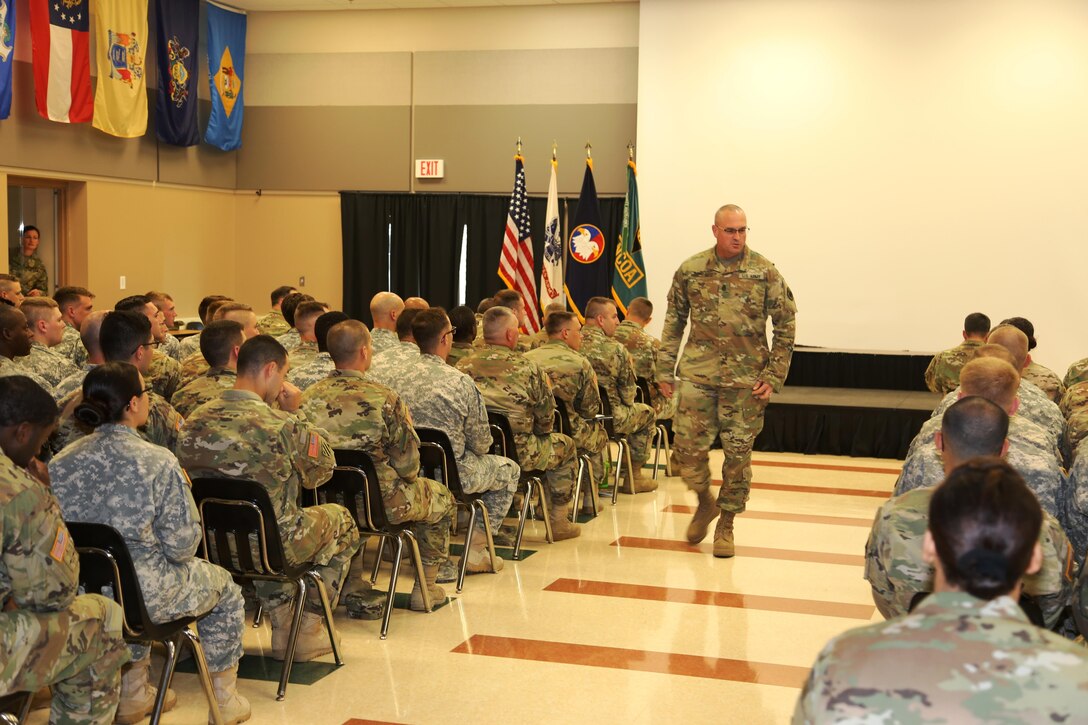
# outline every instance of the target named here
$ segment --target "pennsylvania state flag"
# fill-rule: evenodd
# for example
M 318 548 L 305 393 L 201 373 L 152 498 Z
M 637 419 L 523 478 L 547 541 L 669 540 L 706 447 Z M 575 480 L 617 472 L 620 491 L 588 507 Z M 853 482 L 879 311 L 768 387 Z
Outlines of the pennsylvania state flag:
M 247 15 L 207 2 L 208 40 L 208 67 L 211 95 L 211 111 L 204 141 L 225 151 L 240 148 L 243 114 L 244 70 Z
M 168 144 L 179 146 L 192 146 L 199 142 L 197 115 L 198 42 L 199 0 L 156 0 L 157 36 L 158 93 L 156 103 L 156 130 L 158 138 Z
M 98 77 L 92 125 L 108 134 L 125 138 L 144 136 L 147 124 L 148 108 L 146 93 L 146 56 L 148 48 L 148 0 L 99 0 L 96 4 L 95 38 L 97 46 L 96 59 Z
M 607 242 L 601 228 L 599 205 L 592 172 L 592 160 L 588 158 L 580 196 L 572 224 L 567 251 L 568 256 L 566 268 L 565 291 L 571 310 L 584 322 L 584 312 L 588 300 L 595 296 L 608 296 L 610 286 L 609 277 L 610 273 L 605 254 Z
M 638 196 L 635 164 L 633 160 L 628 162 L 627 175 L 627 192 L 624 206 L 622 231 L 619 246 L 616 251 L 614 269 L 612 280 L 612 296 L 622 314 L 626 317 L 628 304 L 636 297 L 646 297 L 646 277 L 641 245 Z

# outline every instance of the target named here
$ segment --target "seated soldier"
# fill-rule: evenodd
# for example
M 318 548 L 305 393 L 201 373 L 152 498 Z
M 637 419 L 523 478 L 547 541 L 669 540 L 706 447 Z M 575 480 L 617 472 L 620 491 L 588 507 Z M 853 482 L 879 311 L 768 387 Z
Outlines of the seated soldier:
M 281 310 L 286 322 L 292 327 L 289 331 L 277 337 L 277 341 L 290 353 L 300 344 L 301 340 L 296 324 L 295 313 L 298 307 L 305 302 L 315 301 L 314 297 L 307 294 L 295 292 L 287 296 L 281 305 Z
M 78 368 L 86 362 L 87 352 L 81 341 L 82 321 L 92 312 L 95 295 L 86 288 L 74 286 L 65 286 L 57 289 L 53 296 L 61 311 L 65 326 L 64 334 L 61 344 L 55 347 L 55 351 L 63 355 Z
M 546 317 L 545 329 L 549 335 L 549 342 L 524 354 L 527 359 L 538 364 L 548 375 L 554 396 L 564 404 L 571 424 L 570 434 L 579 452 L 588 454 L 591 458 L 595 483 L 601 483 L 603 476 L 602 452 L 608 443 L 607 434 L 601 421 L 597 420 L 601 407 L 597 376 L 590 361 L 578 353 L 582 346 L 582 326 L 574 314 L 567 311 L 554 311 Z
M 198 316 L 203 327 L 215 319 L 212 315 L 214 302 L 221 304 L 231 299 L 222 295 L 208 295 L 203 298 L 198 306 Z M 178 353 L 180 360 L 183 364 L 187 357 L 199 352 L 199 341 L 200 331 L 195 334 L 182 339 Z
M 642 470 L 650 455 L 650 442 L 655 423 L 655 412 L 649 405 L 634 402 L 637 386 L 631 357 L 624 345 L 612 338 L 619 324 L 616 305 L 612 300 L 602 297 L 592 297 L 586 305 L 586 317 L 581 354 L 591 362 L 601 385 L 605 390 L 610 402 L 614 429 L 617 434 L 626 435 L 630 448 L 633 490 L 626 478 L 621 490 L 627 494 L 657 490 L 658 483 L 644 476 Z M 617 465 L 622 469 L 626 462 L 617 460 Z
M 631 356 L 636 378 L 643 378 L 650 383 L 650 404 L 654 409 L 657 420 L 667 419 L 673 416 L 679 396 L 664 397 L 657 386 L 652 384 L 656 379 L 657 359 L 660 341 L 645 332 L 645 328 L 652 320 L 653 304 L 645 297 L 635 297 L 628 305 L 625 318 L 617 327 L 613 337 L 626 347 Z
M 290 328 L 283 316 L 281 309 L 281 303 L 290 293 L 297 291 L 293 286 L 285 285 L 276 288 L 271 293 L 271 310 L 257 320 L 258 334 L 266 334 L 274 337 L 288 332 Z
M 1074 385 L 1083 382 L 1088 381 L 1088 358 L 1083 358 L 1071 364 L 1068 369 L 1062 381 L 1064 387 L 1067 389 Z
M 329 311 L 326 302 L 308 301 L 300 304 L 296 309 L 294 315 L 296 329 L 299 334 L 299 344 L 289 354 L 290 365 L 292 369 L 299 367 L 313 360 L 319 352 L 316 336 L 314 330 L 316 320 L 323 314 Z
M 1075 455 L 1075 461 L 1069 469 L 1066 500 L 1066 510 L 1063 525 L 1073 546 L 1078 562 L 1083 562 L 1088 551 L 1088 443 L 1082 440 Z
M 920 488 L 886 501 L 876 515 L 866 547 L 865 579 L 871 584 L 873 597 L 879 611 L 887 618 L 906 614 L 916 593 L 933 591 L 933 567 L 923 562 L 922 543 L 928 521 L 929 505 L 934 488 Z M 1006 452 L 1009 417 L 998 406 L 978 396 L 962 398 L 946 412 L 935 441 L 941 453 L 946 476 L 966 460 L 979 456 L 1002 457 Z M 1054 629 L 1072 598 L 1075 557 L 1071 546 L 1058 521 L 1044 510 L 1039 542 L 1043 555 L 1043 563 L 1040 572 L 1024 577 L 1024 589 L 1040 607 L 1046 627 Z
M 143 295 L 134 295 L 118 301 L 113 308 L 117 311 L 130 311 L 139 312 L 147 316 L 152 328 L 153 341 L 150 347 L 152 358 L 147 370 L 146 376 L 152 389 L 166 400 L 170 400 L 183 383 L 179 362 L 158 349 L 165 342 L 166 330 L 163 313 L 159 309 L 149 298 Z
M 94 432 L 67 447 L 49 463 L 51 485 L 67 520 L 106 524 L 117 530 L 125 541 L 132 558 L 149 617 L 157 623 L 167 622 L 195 616 L 223 723 L 238 723 L 250 719 L 250 704 L 235 689 L 238 662 L 243 653 L 242 636 L 246 621 L 241 590 L 226 570 L 195 556 L 201 537 L 199 517 L 186 477 L 173 454 L 140 438 L 136 430 L 148 419 L 148 390 L 138 370 L 129 363 L 116 362 L 103 364 L 88 373 L 83 386 L 83 399 L 74 414 Z M 136 723 L 153 710 L 157 689 L 149 684 L 150 648 L 143 644 L 133 644 L 131 664 L 124 670 L 117 722 Z
M 77 367 L 67 358 L 53 349 L 62 342 L 65 327 L 59 307 L 55 301 L 47 297 L 28 297 L 19 307 L 26 317 L 32 336 L 32 345 L 29 355 L 19 358 L 18 363 L 30 372 L 40 377 L 54 387 L 66 377 L 78 371 Z
M 24 368 L 18 361 L 28 355 L 32 346 L 32 334 L 26 318 L 23 313 L 15 306 L 0 304 L 0 377 L 15 375 L 28 377 L 45 390 L 51 393 L 52 387 L 46 380 Z
M 349 319 L 333 327 L 329 333 L 328 344 L 336 369 L 329 377 L 311 386 L 302 396 L 301 412 L 311 421 L 329 434 L 331 444 L 335 449 L 362 450 L 373 459 L 379 480 L 385 511 L 391 523 L 414 522 L 412 529 L 418 540 L 424 570 L 423 575 L 433 607 L 445 601 L 445 592 L 436 583 L 439 565 L 448 558 L 449 536 L 455 504 L 448 490 L 439 483 L 419 476 L 418 441 L 406 406 L 392 390 L 364 379 L 372 358 L 369 332 L 363 323 Z M 418 579 L 411 595 L 410 607 L 418 612 L 426 610 Z
M 542 346 L 548 342 L 550 337 L 547 331 L 547 321 L 549 316 L 556 312 L 561 312 L 565 311 L 565 305 L 561 302 L 548 303 L 544 310 L 541 329 L 531 335 L 528 336 L 529 349 L 536 349 Z
M 180 363 L 181 341 L 171 333 L 175 328 L 177 313 L 176 305 L 173 299 L 168 293 L 157 291 L 150 291 L 144 294 L 156 307 L 163 317 L 164 335 L 160 351 L 169 357 Z
M 413 308 L 403 310 L 397 318 L 396 328 L 398 343 L 379 354 L 375 353 L 372 359 L 372 363 L 366 375 L 368 380 L 391 388 L 396 388 L 394 381 L 407 368 L 415 363 L 420 355 L 419 348 L 412 335 L 412 323 L 419 310 Z
M 446 433 L 451 442 L 462 488 L 467 493 L 481 493 L 492 530 L 497 537 L 510 507 L 520 474 L 520 468 L 508 458 L 489 454 L 492 439 L 483 398 L 470 377 L 444 363 L 452 344 L 453 327 L 442 308 L 430 308 L 415 315 L 412 324 L 413 335 L 422 353 L 396 378 L 394 390 L 408 407 L 415 426 L 436 429 Z M 484 525 L 481 520 L 468 555 L 467 570 L 471 572 L 501 571 L 504 561 L 498 557 L 492 562 L 486 548 Z
M 176 392 L 170 403 L 181 416 L 187 417 L 201 405 L 220 396 L 223 391 L 233 387 L 237 377 L 237 357 L 245 338 L 242 325 L 237 322 L 223 319 L 212 322 L 202 331 L 200 343 L 202 357 L 209 362 L 209 370 L 193 379 Z
M 1065 390 L 1061 380 L 1053 371 L 1033 361 L 1029 353 L 1027 364 L 1022 372 L 1022 376 L 1036 385 L 1052 402 L 1057 403 L 1061 400 Z M 1028 351 L 1036 348 L 1037 342 L 1034 336 L 1034 325 L 1024 317 L 1013 317 L 1002 321 L 1001 325 L 1010 325 L 1022 331 L 1028 339 Z
M 924 374 L 925 384 L 930 391 L 944 395 L 956 389 L 959 384 L 959 374 L 964 364 L 973 358 L 977 348 L 986 342 L 986 338 L 990 330 L 990 319 L 983 312 L 970 313 L 964 320 L 962 334 L 963 342 L 953 348 L 937 353 L 930 362 Z
M 34 458 L 55 424 L 58 409 L 49 394 L 26 376 L 0 376 L 0 664 L 0 696 L 52 686 L 50 723 L 82 723 L 102 725 L 112 724 L 120 695 L 122 666 L 130 657 L 122 635 L 123 614 L 119 604 L 94 593 L 77 596 L 79 563 L 77 551 L 63 520 L 59 506 L 50 491 L 44 469 Z
M 80 349 L 84 351 L 83 362 L 79 370 L 63 379 L 53 390 L 53 398 L 59 402 L 75 391 L 81 389 L 83 380 L 88 372 L 96 366 L 105 362 L 100 343 L 100 331 L 102 322 L 109 311 L 93 311 L 82 320 L 80 331 L 81 344 Z
M 504 289 L 497 292 L 492 299 L 494 306 L 505 307 L 513 312 L 521 329 L 528 329 L 528 316 L 526 304 L 519 291 L 511 289 Z M 518 338 L 515 350 L 522 353 L 527 352 L 530 348 L 530 338 L 526 335 Z M 487 344 L 484 338 L 482 325 L 480 325 L 473 345 L 477 348 L 483 347 Z
M 509 419 L 522 470 L 545 470 L 546 485 L 549 495 L 549 519 L 555 541 L 578 537 L 581 532 L 580 526 L 568 521 L 574 484 L 576 447 L 571 437 L 553 431 L 555 400 L 547 375 L 538 364 L 517 351 L 519 333 L 517 316 L 507 307 L 499 305 L 488 310 L 483 317 L 484 345 L 458 363 L 457 368 L 471 377 L 481 392 L 488 409 L 504 414 Z
M 0 273 L 0 304 L 2 304 L 18 308 L 25 298 L 22 291 L 22 286 L 19 278 L 10 274 L 4 274 Z
M 207 315 L 210 321 L 209 326 L 213 322 L 224 320 L 236 322 L 242 326 L 243 337 L 247 340 L 259 334 L 256 322 L 256 315 L 249 305 L 226 299 L 213 302 L 209 305 Z M 184 358 L 181 366 L 182 386 L 186 385 L 201 375 L 207 373 L 211 366 L 200 350 Z
M 393 292 L 379 292 L 373 296 L 370 302 L 370 309 L 373 325 L 371 332 L 373 353 L 376 356 L 391 348 L 396 347 L 398 343 L 398 337 L 396 331 L 396 321 L 405 308 L 403 300 Z
M 452 346 L 446 360 L 449 365 L 454 366 L 462 359 L 472 352 L 473 345 L 477 332 L 478 323 L 475 315 L 469 307 L 462 305 L 452 309 L 449 313 L 449 319 L 451 324 L 455 329 Z
M 314 335 L 316 339 L 318 352 L 314 358 L 299 367 L 292 367 L 288 376 L 289 381 L 303 391 L 313 384 L 326 378 L 335 369 L 335 365 L 328 351 L 327 342 L 328 331 L 337 324 L 350 319 L 346 314 L 340 311 L 329 311 L 319 316 L 314 323 Z

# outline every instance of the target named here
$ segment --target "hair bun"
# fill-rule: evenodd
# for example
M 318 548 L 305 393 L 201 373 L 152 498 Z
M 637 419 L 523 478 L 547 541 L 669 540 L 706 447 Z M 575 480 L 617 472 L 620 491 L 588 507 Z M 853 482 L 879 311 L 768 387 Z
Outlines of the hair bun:
M 104 423 L 108 417 L 108 411 L 104 405 L 98 401 L 85 398 L 74 410 L 74 417 L 80 422 L 92 428 L 96 428 Z

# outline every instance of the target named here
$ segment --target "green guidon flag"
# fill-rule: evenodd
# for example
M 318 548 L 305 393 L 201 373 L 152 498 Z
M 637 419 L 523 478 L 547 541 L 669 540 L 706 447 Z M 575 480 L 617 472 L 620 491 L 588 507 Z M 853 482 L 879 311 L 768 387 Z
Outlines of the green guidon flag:
M 635 164 L 633 160 L 628 162 L 627 175 L 627 190 L 624 208 L 622 232 L 616 252 L 612 284 L 612 296 L 623 316 L 626 316 L 628 306 L 631 300 L 647 294 L 645 266 L 643 261 L 640 234 L 638 195 Z

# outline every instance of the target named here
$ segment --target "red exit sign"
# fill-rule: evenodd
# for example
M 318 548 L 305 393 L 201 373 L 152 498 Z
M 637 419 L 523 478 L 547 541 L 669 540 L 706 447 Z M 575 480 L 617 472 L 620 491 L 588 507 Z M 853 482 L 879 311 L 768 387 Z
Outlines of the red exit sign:
M 444 178 L 444 160 L 438 159 L 419 159 L 415 161 L 415 178 L 426 178 L 439 179 Z

